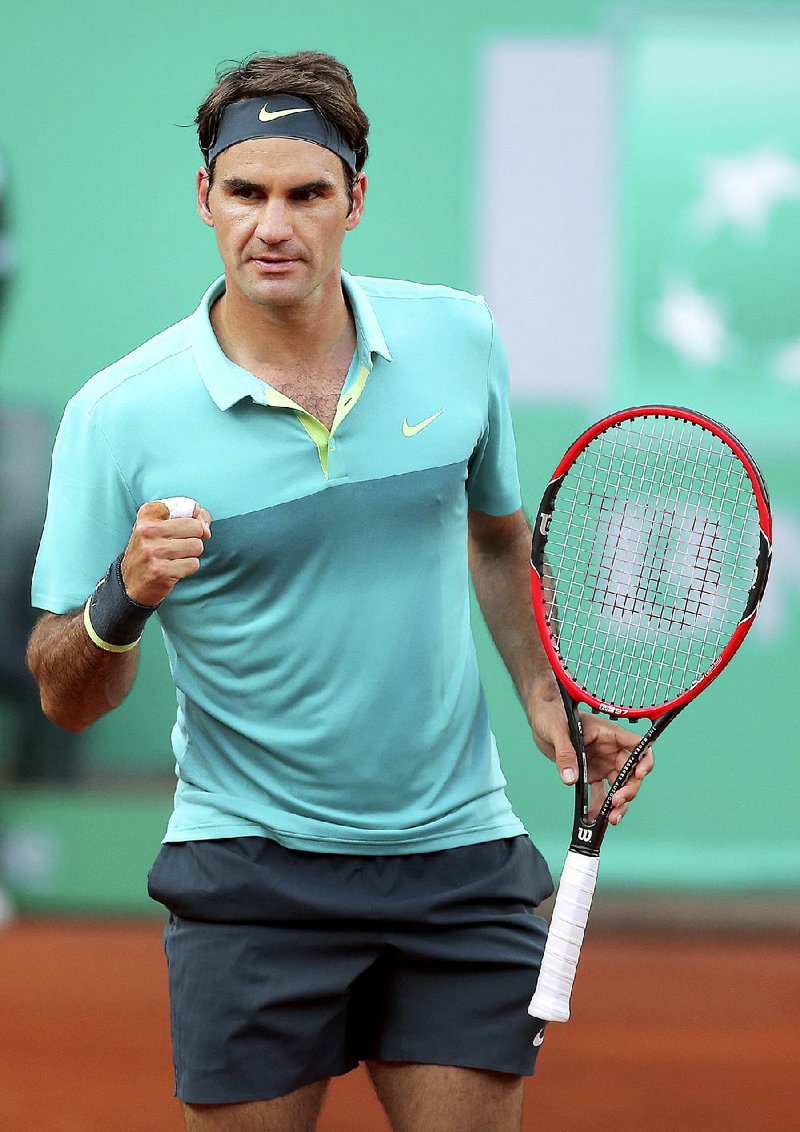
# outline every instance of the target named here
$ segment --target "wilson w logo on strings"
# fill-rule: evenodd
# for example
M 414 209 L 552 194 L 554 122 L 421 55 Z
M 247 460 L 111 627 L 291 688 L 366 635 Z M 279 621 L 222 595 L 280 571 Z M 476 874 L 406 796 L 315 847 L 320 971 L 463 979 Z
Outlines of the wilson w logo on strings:
M 721 516 L 690 511 L 685 504 L 669 503 L 655 504 L 601 497 L 597 517 L 598 534 L 602 534 L 599 551 L 587 570 L 590 600 L 607 616 L 618 619 L 641 617 L 684 629 L 690 621 L 710 616 L 724 595 L 720 590 L 721 575 L 720 566 L 726 535 Z

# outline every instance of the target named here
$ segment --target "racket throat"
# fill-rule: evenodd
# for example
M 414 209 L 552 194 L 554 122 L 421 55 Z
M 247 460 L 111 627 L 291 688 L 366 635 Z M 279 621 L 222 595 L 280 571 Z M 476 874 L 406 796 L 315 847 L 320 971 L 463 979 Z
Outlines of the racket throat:
M 607 826 L 605 823 L 587 822 L 581 818 L 576 818 L 574 829 L 574 834 L 569 847 L 571 851 L 587 857 L 599 857 L 602 843 Z
M 571 743 L 576 754 L 578 769 L 578 779 L 574 788 L 574 812 L 573 835 L 569 848 L 580 855 L 593 857 L 598 856 L 605 829 L 600 827 L 597 821 L 589 819 L 588 814 L 590 801 L 589 790 L 589 776 L 583 736 L 583 730 L 578 707 L 559 682 L 559 687 L 567 720 Z

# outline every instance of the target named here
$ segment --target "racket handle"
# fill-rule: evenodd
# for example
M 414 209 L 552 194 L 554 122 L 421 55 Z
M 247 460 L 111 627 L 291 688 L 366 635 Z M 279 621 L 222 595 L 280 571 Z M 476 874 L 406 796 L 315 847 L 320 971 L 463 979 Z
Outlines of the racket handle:
M 570 1015 L 569 1003 L 585 929 L 594 892 L 599 864 L 599 856 L 590 857 L 570 850 L 567 855 L 556 898 L 535 992 L 527 1012 L 535 1018 L 548 1021 L 567 1021 Z

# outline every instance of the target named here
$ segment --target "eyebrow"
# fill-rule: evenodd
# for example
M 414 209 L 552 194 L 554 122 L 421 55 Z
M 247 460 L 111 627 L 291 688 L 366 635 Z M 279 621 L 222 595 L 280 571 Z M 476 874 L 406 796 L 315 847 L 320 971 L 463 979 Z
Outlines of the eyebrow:
M 323 177 L 302 184 L 293 186 L 289 189 L 289 193 L 318 192 L 333 191 L 336 187 L 332 180 Z M 243 178 L 232 176 L 225 178 L 222 183 L 225 188 L 233 192 L 245 190 L 250 191 L 263 191 L 263 185 L 255 183 Z

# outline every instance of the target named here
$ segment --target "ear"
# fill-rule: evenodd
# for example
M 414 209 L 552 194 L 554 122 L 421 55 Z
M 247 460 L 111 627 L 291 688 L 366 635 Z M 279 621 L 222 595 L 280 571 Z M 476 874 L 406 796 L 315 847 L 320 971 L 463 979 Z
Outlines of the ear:
M 210 227 L 214 227 L 214 220 L 210 210 L 208 200 L 210 189 L 208 170 L 204 167 L 198 170 L 196 183 L 197 209 L 200 216 L 204 223 Z
M 346 222 L 346 231 L 350 231 L 357 227 L 363 216 L 365 198 L 367 187 L 367 176 L 362 171 L 358 176 L 356 183 L 353 188 L 353 205 Z

